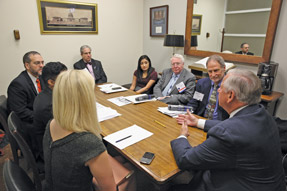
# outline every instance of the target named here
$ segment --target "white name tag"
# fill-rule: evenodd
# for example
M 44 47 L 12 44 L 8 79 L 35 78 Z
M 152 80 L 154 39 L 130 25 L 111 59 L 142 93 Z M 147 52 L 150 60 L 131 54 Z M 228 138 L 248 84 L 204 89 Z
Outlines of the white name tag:
M 176 87 L 180 94 L 181 93 L 184 91 L 185 91 L 186 87 L 184 83 L 182 82 L 180 82 L 180 83 L 176 85 Z
M 199 92 L 195 91 L 193 97 L 193 99 L 195 99 L 199 101 L 202 101 L 204 96 L 204 94 Z

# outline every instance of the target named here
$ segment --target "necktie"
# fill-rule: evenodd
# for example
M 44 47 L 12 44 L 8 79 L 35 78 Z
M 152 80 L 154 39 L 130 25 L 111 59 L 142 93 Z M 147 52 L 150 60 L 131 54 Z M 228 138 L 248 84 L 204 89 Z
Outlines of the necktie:
M 38 92 L 39 94 L 41 91 L 41 86 L 39 78 L 36 79 L 36 80 Z
M 178 79 L 179 75 L 173 75 L 169 82 L 165 88 L 162 93 L 164 97 L 165 96 L 168 96 L 170 93 L 172 89 L 172 88 L 177 80 L 177 77 Z
M 217 92 L 217 86 L 214 84 L 213 90 L 210 96 L 208 105 L 207 106 L 204 116 L 205 117 L 209 119 L 213 119 L 213 115 L 216 105 L 217 98 L 216 100 Z

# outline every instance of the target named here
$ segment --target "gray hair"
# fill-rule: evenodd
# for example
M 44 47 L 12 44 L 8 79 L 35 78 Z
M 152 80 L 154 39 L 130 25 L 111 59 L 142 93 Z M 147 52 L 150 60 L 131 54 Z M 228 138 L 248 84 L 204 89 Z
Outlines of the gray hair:
M 182 62 L 183 64 L 184 62 L 184 57 L 180 54 L 174 54 L 171 59 L 172 62 L 172 58 L 179 58 Z
M 87 45 L 84 45 L 80 47 L 80 53 L 82 54 L 84 49 L 87 48 L 91 49 L 89 50 L 92 51 L 91 47 Z
M 248 104 L 249 105 L 256 104 L 260 102 L 261 100 L 261 95 L 262 89 L 260 79 L 252 72 L 247 70 L 233 69 L 227 73 L 228 77 L 229 78 L 226 78 L 224 82 L 224 86 L 225 92 L 232 91 L 236 92 L 235 93 L 236 98 L 240 101 Z
M 226 66 L 225 63 L 224 59 L 220 56 L 218 55 L 213 55 L 209 57 L 206 63 L 206 67 L 207 67 L 209 62 L 211 61 L 215 61 L 219 63 L 221 68 L 224 68 Z

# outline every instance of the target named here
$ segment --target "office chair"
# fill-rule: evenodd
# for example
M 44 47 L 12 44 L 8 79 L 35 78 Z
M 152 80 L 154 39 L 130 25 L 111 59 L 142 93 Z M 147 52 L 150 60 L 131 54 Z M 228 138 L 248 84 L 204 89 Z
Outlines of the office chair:
M 21 135 L 18 130 L 20 127 L 21 129 L 21 121 L 14 111 L 12 111 L 9 116 L 8 119 L 8 124 L 9 130 L 10 132 L 17 142 L 23 154 L 25 160 L 28 165 L 32 170 L 33 176 L 33 181 L 37 191 L 41 191 L 42 189 L 41 177 L 40 176 L 36 162 L 31 150 L 30 149 L 27 143 Z
M 19 147 L 16 141 L 12 135 L 11 134 L 8 127 L 7 122 L 8 115 L 7 106 L 7 99 L 5 95 L 1 95 L 0 98 L 0 123 L 4 129 L 5 133 L 8 137 L 10 145 L 11 148 L 14 161 L 17 164 L 19 164 L 19 161 L 20 157 L 18 153 Z
M 3 177 L 5 186 L 7 191 L 34 191 L 36 190 L 34 185 L 32 181 L 27 174 L 19 165 L 14 162 L 10 161 L 12 160 L 6 160 L 3 167 Z

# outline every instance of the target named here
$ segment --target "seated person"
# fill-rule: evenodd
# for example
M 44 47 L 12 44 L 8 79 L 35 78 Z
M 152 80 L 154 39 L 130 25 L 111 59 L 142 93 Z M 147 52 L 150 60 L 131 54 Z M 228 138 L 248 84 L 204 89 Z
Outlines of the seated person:
M 229 71 L 223 80 L 219 91 L 219 104 L 230 114 L 230 118 L 219 122 L 208 131 L 208 137 L 202 144 L 192 147 L 187 138 L 189 135 L 187 125 L 191 125 L 189 119 L 192 115 L 188 112 L 187 118 L 184 122 L 180 131 L 180 136 L 171 142 L 172 149 L 177 165 L 182 170 L 196 170 L 192 179 L 187 185 L 181 185 L 181 189 L 199 191 L 210 191 L 208 190 L 227 191 L 236 190 L 241 191 L 258 190 L 262 191 L 285 190 L 286 186 L 284 180 L 284 176 L 278 130 L 272 116 L 265 110 L 264 106 L 260 105 L 261 95 L 262 90 L 260 81 L 256 75 L 250 71 L 238 70 L 234 69 Z
M 116 186 L 112 170 L 108 158 L 108 154 L 102 140 L 100 133 L 100 128 L 97 117 L 97 112 L 95 103 L 96 99 L 94 92 L 95 84 L 93 77 L 85 71 L 77 70 L 63 71 L 57 78 L 53 91 L 53 113 L 54 119 L 49 122 L 46 129 L 43 140 L 43 148 L 45 160 L 45 181 L 44 190 L 59 190 L 80 191 L 78 190 L 93 191 L 93 186 L 92 179 L 95 178 L 98 184 L 100 190 L 116 191 Z
M 184 60 L 183 56 L 179 54 L 175 54 L 171 59 L 171 68 L 163 70 L 162 75 L 160 79 L 154 88 L 154 94 L 158 99 L 159 100 L 165 103 L 170 104 L 180 105 L 181 104 L 186 105 L 193 95 L 195 87 L 195 76 L 190 72 L 184 68 Z
M 153 67 L 152 67 L 150 59 L 147 55 L 144 55 L 139 58 L 138 63 L 137 70 L 134 72 L 133 79 L 132 83 L 130 87 L 130 90 L 136 91 L 137 93 L 141 93 L 152 94 L 152 88 L 155 83 L 157 80 L 157 73 Z
M 95 60 L 91 58 L 91 48 L 87 45 L 83 45 L 82 47 L 81 45 L 80 52 L 82 57 L 83 58 L 74 64 L 74 69 L 81 69 L 79 70 L 85 69 L 89 71 L 90 73 L 94 78 L 96 84 L 102 83 L 106 83 L 107 82 L 107 78 L 102 66 L 101 62 L 99 60 Z
M 199 80 L 196 84 L 195 92 L 193 97 L 187 105 L 192 106 L 194 113 L 200 116 L 204 117 L 208 119 L 219 120 L 223 120 L 229 117 L 228 113 L 221 107 L 219 106 L 218 101 L 218 93 L 217 91 L 221 84 L 223 78 L 225 74 L 225 63 L 222 57 L 218 55 L 213 55 L 209 57 L 206 63 L 206 67 L 208 72 L 209 78 L 204 78 Z
M 67 67 L 63 64 L 59 62 L 48 62 L 43 68 L 42 74 L 42 78 L 45 84 L 45 88 L 38 95 L 35 99 L 33 107 L 33 118 L 34 116 L 33 126 L 34 132 L 36 137 L 35 137 L 37 145 L 37 153 L 34 153 L 35 156 L 37 161 L 39 160 L 43 161 L 44 160 L 43 153 L 43 137 L 48 121 L 52 119 L 53 118 L 52 109 L 52 91 L 57 77 L 62 71 L 67 70 Z
M 249 44 L 245 43 L 242 43 L 240 47 L 241 49 L 242 50 L 234 53 L 237 54 L 250 55 L 254 55 L 254 53 L 250 52 L 249 51 Z

